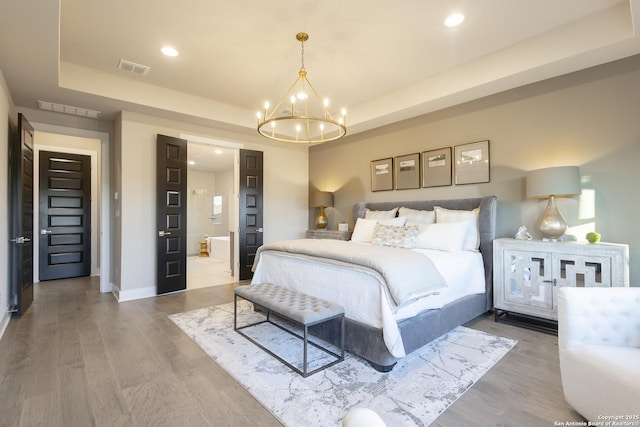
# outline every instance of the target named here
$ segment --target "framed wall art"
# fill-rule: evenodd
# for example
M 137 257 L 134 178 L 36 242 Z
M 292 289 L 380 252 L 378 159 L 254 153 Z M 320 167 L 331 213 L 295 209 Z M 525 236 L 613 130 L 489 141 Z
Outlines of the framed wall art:
M 388 158 L 371 161 L 371 191 L 384 191 L 393 190 L 394 186 L 393 173 L 393 158 Z
M 395 188 L 399 190 L 404 189 L 413 189 L 420 188 L 420 154 L 417 153 L 394 157 L 395 169 Z
M 427 151 L 421 153 L 422 165 L 422 187 L 428 187 L 447 186 L 452 184 L 452 172 L 451 151 L 451 147 L 447 147 L 439 149 Z
M 455 185 L 465 184 L 486 183 L 490 181 L 489 140 L 460 145 L 454 147 L 455 169 Z

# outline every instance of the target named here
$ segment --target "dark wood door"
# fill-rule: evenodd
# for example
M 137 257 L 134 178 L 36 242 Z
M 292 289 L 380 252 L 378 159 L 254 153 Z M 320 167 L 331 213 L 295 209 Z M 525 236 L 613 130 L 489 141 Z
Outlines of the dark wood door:
M 34 129 L 23 115 L 18 114 L 18 130 L 9 145 L 9 167 L 11 214 L 10 260 L 11 292 L 10 303 L 15 315 L 21 315 L 29 308 L 33 300 L 33 149 L 33 141 Z
M 249 280 L 254 275 L 251 271 L 257 250 L 263 243 L 263 155 L 262 151 L 244 150 L 240 149 L 239 216 L 239 280 Z
M 187 187 L 187 141 L 182 139 L 157 134 L 157 209 L 157 294 L 163 294 L 186 289 L 186 243 L 187 209 L 186 197 Z
M 91 156 L 44 151 L 40 151 L 39 158 L 39 278 L 42 281 L 91 275 Z

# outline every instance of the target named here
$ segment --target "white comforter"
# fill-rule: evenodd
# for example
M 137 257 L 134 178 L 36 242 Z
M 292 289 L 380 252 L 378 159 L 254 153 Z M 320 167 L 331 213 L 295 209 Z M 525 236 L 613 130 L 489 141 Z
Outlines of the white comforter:
M 449 252 L 421 249 L 414 250 L 430 258 L 447 283 L 447 287 L 440 289 L 438 294 L 428 296 L 400 308 L 395 314 L 385 294 L 385 286 L 378 275 L 374 275 L 362 270 L 297 256 L 293 254 L 277 252 L 266 252 L 262 254 L 254 272 L 252 283 L 272 282 L 342 305 L 348 318 L 383 330 L 384 341 L 391 354 L 398 358 L 406 355 L 397 323 L 397 321 L 411 317 L 426 309 L 440 308 L 450 302 L 467 295 L 485 292 L 484 268 L 481 254 L 477 252 Z M 352 243 L 357 246 L 362 243 Z
M 266 252 L 270 251 L 283 252 L 302 257 L 322 258 L 324 262 L 337 265 L 346 265 L 350 268 L 360 269 L 365 273 L 379 276 L 378 281 L 384 284 L 388 295 L 390 304 L 395 308 L 404 306 L 416 300 L 437 292 L 441 288 L 446 287 L 446 283 L 431 260 L 418 253 L 409 250 L 377 245 L 356 245 L 352 242 L 329 239 L 296 239 L 265 244 L 259 248 L 256 257 L 256 262 Z

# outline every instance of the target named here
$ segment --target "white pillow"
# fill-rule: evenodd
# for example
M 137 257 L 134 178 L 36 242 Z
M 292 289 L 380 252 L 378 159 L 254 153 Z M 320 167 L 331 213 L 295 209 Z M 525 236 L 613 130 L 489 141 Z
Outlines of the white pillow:
M 478 250 L 480 241 L 479 236 L 478 220 L 479 208 L 476 208 L 471 211 L 467 210 L 451 210 L 440 207 L 435 207 L 436 223 L 453 222 L 459 222 L 468 221 L 469 224 L 463 246 L 463 250 Z
M 368 209 L 365 209 L 365 219 L 387 219 L 396 217 L 396 215 L 398 208 L 394 208 L 390 210 L 386 211 L 372 210 Z
M 418 224 L 419 232 L 414 243 L 416 248 L 431 249 L 453 252 L 459 252 L 463 250 L 463 246 L 469 225 L 468 221 L 452 222 L 426 224 Z
M 396 217 L 392 218 L 379 220 L 372 219 L 358 218 L 355 224 L 351 239 L 352 241 L 369 243 L 373 240 L 375 227 L 378 223 L 391 226 L 401 227 L 405 225 L 406 217 Z
M 406 224 L 410 225 L 417 224 L 428 224 L 435 223 L 435 212 L 433 211 L 411 209 L 411 208 L 400 207 L 398 215 L 407 217 Z
M 351 238 L 352 241 L 360 242 L 364 242 L 368 243 L 372 241 L 374 231 L 377 221 L 373 219 L 358 218 L 356 221 L 353 232 Z
M 375 226 L 374 235 L 371 243 L 375 245 L 411 249 L 415 246 L 415 240 L 418 233 L 418 226 L 415 225 L 411 226 L 393 226 L 379 223 Z
M 399 217 L 391 218 L 387 219 L 383 219 L 376 221 L 380 224 L 398 227 L 403 227 L 406 223 L 406 217 L 401 216 Z

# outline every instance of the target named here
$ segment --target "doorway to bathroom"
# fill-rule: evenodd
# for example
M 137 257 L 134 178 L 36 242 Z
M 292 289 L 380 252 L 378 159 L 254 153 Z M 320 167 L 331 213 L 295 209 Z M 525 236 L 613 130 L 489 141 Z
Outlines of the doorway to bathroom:
M 188 141 L 187 200 L 187 290 L 234 282 L 233 230 L 236 226 L 236 219 L 234 199 L 234 187 L 235 159 L 239 150 Z

